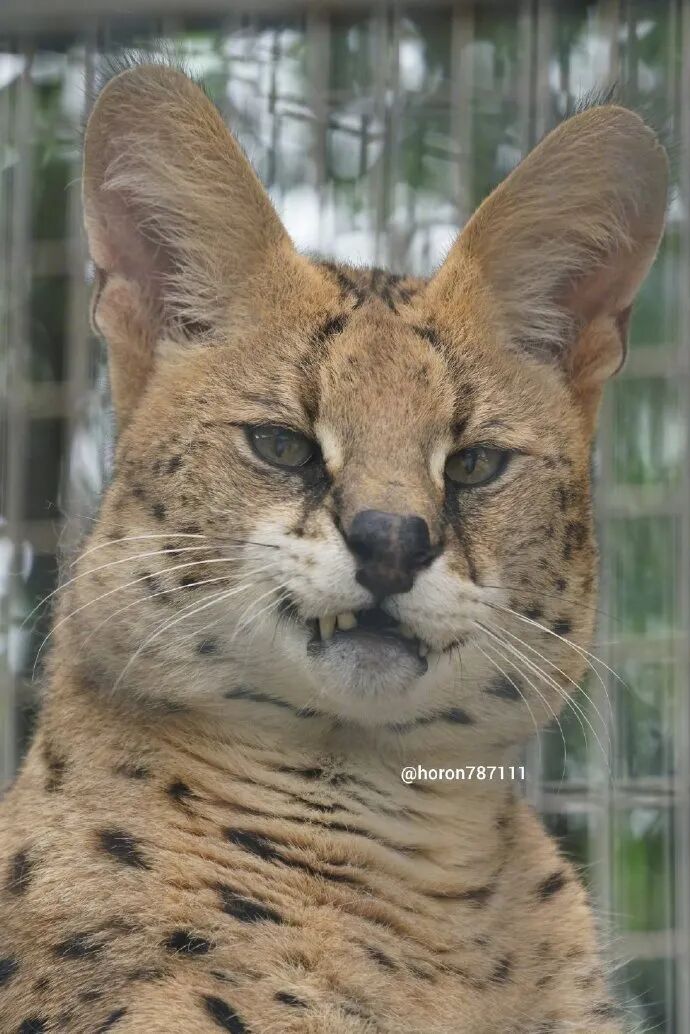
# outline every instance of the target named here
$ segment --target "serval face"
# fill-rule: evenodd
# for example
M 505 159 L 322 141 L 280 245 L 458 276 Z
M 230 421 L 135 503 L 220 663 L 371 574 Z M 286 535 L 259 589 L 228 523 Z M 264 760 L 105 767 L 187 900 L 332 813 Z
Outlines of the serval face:
M 261 703 L 268 722 L 322 716 L 346 726 L 373 726 L 394 736 L 409 728 L 464 735 L 473 742 L 516 743 L 558 711 L 579 678 L 592 629 L 596 555 L 592 529 L 589 464 L 600 387 L 622 362 L 630 304 L 655 254 L 664 219 L 666 159 L 651 131 L 632 113 L 612 105 L 585 111 L 553 131 L 481 206 L 436 274 L 428 281 L 309 260 L 297 254 L 249 165 L 205 95 L 179 72 L 151 65 L 120 74 L 101 95 L 87 131 L 84 190 L 87 231 L 98 276 L 93 321 L 107 339 L 120 432 L 115 478 L 69 597 L 69 609 L 84 608 L 60 630 L 102 684 L 147 701 L 215 709 L 239 699 Z

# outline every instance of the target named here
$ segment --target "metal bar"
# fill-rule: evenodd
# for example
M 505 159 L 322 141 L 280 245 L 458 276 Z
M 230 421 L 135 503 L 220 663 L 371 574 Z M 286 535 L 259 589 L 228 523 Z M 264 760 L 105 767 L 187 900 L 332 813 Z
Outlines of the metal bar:
M 677 380 L 682 396 L 686 438 L 686 459 L 683 476 L 683 499 L 679 564 L 679 628 L 690 630 L 690 333 L 690 297 L 687 288 L 690 267 L 690 109 L 690 4 L 678 0 L 676 7 L 677 36 L 681 41 L 680 83 L 676 98 L 676 113 L 683 160 L 679 162 L 679 187 L 683 205 L 681 256 L 676 284 L 679 298 L 679 344 L 685 359 L 685 365 Z M 676 810 L 675 849 L 675 924 L 679 943 L 676 988 L 676 1013 L 679 1025 L 678 1034 L 690 1034 L 690 982 L 687 978 L 690 968 L 690 808 L 683 799 L 690 791 L 690 635 L 677 668 L 677 698 L 678 714 L 675 759 L 679 792 Z
M 16 87 L 17 95 L 12 131 L 17 160 L 12 171 L 8 301 L 9 312 L 7 369 L 9 396 L 6 401 L 7 436 L 6 441 L 5 509 L 6 533 L 12 545 L 12 560 L 5 616 L 8 640 L 12 636 L 13 604 L 22 553 L 24 509 L 26 494 L 29 418 L 23 403 L 23 392 L 15 390 L 16 386 L 26 383 L 29 354 L 27 311 L 31 271 L 31 254 L 27 230 L 31 222 L 31 154 L 33 138 L 33 95 L 30 75 L 31 53 L 27 48 L 23 53 L 24 67 Z M 13 776 L 17 765 L 17 716 L 16 677 L 8 650 L 3 674 L 5 719 L 0 730 L 0 787 Z

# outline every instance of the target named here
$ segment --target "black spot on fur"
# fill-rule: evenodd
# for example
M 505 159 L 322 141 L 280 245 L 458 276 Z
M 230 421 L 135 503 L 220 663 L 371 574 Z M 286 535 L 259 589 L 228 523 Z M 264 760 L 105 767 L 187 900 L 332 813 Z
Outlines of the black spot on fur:
M 93 990 L 88 990 L 80 993 L 79 998 L 82 1001 L 86 1003 L 92 1002 L 100 1000 L 103 996 L 103 992 L 94 988 Z
M 112 1029 L 119 1020 L 126 1014 L 127 1009 L 124 1007 L 112 1011 L 106 1019 L 96 1030 L 95 1034 L 103 1034 Z
M 177 929 L 170 934 L 164 942 L 165 947 L 172 952 L 179 953 L 190 956 L 196 956 L 203 955 L 209 952 L 212 946 L 211 942 L 200 936 L 193 934 L 190 930 L 184 929 Z
M 19 967 L 17 960 L 11 957 L 0 957 L 0 987 L 12 977 Z
M 281 924 L 285 921 L 278 912 L 271 908 L 237 893 L 227 886 L 219 885 L 218 889 L 221 899 L 223 911 L 240 921 L 251 923 L 265 921 Z
M 7 888 L 12 894 L 19 895 L 26 891 L 29 885 L 32 876 L 33 864 L 28 855 L 27 850 L 21 850 L 14 855 L 10 862 L 7 884 Z
M 81 959 L 98 954 L 102 950 L 103 944 L 92 941 L 92 935 L 87 932 L 80 932 L 64 940 L 55 946 L 54 952 L 59 957 L 65 959 Z
M 456 707 L 445 711 L 439 716 L 444 720 L 455 724 L 468 725 L 474 724 L 474 719 L 464 710 Z
M 288 992 L 278 991 L 274 996 L 277 1001 L 294 1008 L 307 1008 L 307 1002 L 300 998 Z
M 281 858 L 278 852 L 268 839 L 252 832 L 230 828 L 225 830 L 225 837 L 233 844 L 265 860 L 272 861 Z
M 46 766 L 48 770 L 45 786 L 46 792 L 54 792 L 60 789 L 62 786 L 67 765 L 66 759 L 55 751 L 51 744 L 46 742 L 43 747 L 43 755 Z
M 198 586 L 198 581 L 196 576 L 192 574 L 188 574 L 179 579 L 179 587 L 192 588 Z
M 159 593 L 161 590 L 161 583 L 158 578 L 149 571 L 145 570 L 140 572 L 137 576 L 138 579 L 145 582 L 147 588 L 153 593 Z
M 526 609 L 524 612 L 524 615 L 531 620 L 538 621 L 543 617 L 543 611 L 540 607 L 537 606 Z
M 435 328 L 429 324 L 422 325 L 414 325 L 412 328 L 415 333 L 426 340 L 434 349 L 439 350 L 441 349 L 441 341 L 440 336 Z
M 103 850 L 121 864 L 141 869 L 150 869 L 150 864 L 146 859 L 141 851 L 139 843 L 134 837 L 122 830 L 110 828 L 98 831 L 98 839 Z
M 226 1001 L 214 996 L 203 996 L 202 1000 L 208 1013 L 216 1024 L 232 1034 L 248 1034 L 248 1029 L 235 1011 Z
M 558 871 L 553 873 L 545 879 L 537 886 L 536 891 L 539 898 L 546 900 L 554 895 L 558 892 L 566 885 L 567 881 L 565 873 Z
M 564 578 L 560 577 L 556 579 L 555 584 L 556 591 L 562 592 L 566 590 L 567 586 L 567 582 Z
M 33 990 L 41 992 L 46 990 L 50 987 L 50 982 L 49 978 L 44 976 L 36 981 L 33 986 Z
M 146 767 L 137 763 L 132 763 L 126 762 L 115 767 L 115 774 L 123 776 L 135 780 L 147 780 L 150 776 L 150 770 Z
M 179 533 L 186 536 L 189 535 L 201 535 L 201 529 L 199 525 L 195 523 L 191 523 L 184 526 L 179 529 Z
M 143 488 L 140 484 L 135 484 L 132 488 L 132 494 L 137 498 L 141 499 L 145 498 L 145 492 Z
M 570 620 L 562 618 L 555 621 L 552 627 L 554 633 L 561 636 L 567 636 L 572 630 L 572 624 Z
M 498 961 L 490 979 L 495 983 L 506 983 L 510 978 L 512 967 L 512 963 L 510 959 L 505 957 Z
M 593 1008 L 593 1015 L 600 1018 L 611 1019 L 617 1019 L 620 1014 L 620 1010 L 614 1005 L 610 1003 L 601 1003 Z
M 346 314 L 337 314 L 326 319 L 324 323 L 318 328 L 314 336 L 315 343 L 321 343 L 331 336 L 340 333 L 344 330 L 348 318 Z
M 189 799 L 193 799 L 197 796 L 183 780 L 175 780 L 168 785 L 166 792 L 171 799 L 177 804 L 181 805 L 185 805 Z
M 517 702 L 521 699 L 517 684 L 510 680 L 504 676 L 497 676 L 491 680 L 485 691 L 489 694 L 499 698 Z
M 196 645 L 196 653 L 203 656 L 218 653 L 218 643 L 216 639 L 212 638 L 206 638 Z
M 387 954 L 377 947 L 370 945 L 365 945 L 364 948 L 367 954 L 375 961 L 384 968 L 391 970 L 395 970 L 398 968 L 396 964 Z
M 182 457 L 179 453 L 170 458 L 167 464 L 167 473 L 170 474 L 174 473 L 182 464 Z
M 159 521 L 163 521 L 166 516 L 166 508 L 164 504 L 160 502 L 153 503 L 151 510 L 152 516 Z
M 44 1034 L 47 1028 L 47 1019 L 37 1016 L 33 1016 L 24 1020 L 17 1029 L 17 1034 Z
M 461 891 L 440 891 L 432 893 L 428 896 L 441 900 L 464 902 L 475 905 L 479 908 L 483 907 L 488 901 L 495 891 L 495 887 L 491 885 L 485 885 Z

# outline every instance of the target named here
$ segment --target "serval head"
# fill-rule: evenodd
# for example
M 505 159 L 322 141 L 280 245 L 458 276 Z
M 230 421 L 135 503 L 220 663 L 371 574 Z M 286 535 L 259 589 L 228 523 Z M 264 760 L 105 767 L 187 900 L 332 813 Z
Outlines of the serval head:
M 107 342 L 119 435 L 114 478 L 69 595 L 69 611 L 83 608 L 59 630 L 71 658 L 107 690 L 131 695 L 143 703 L 206 709 L 254 724 L 312 721 L 399 737 L 403 730 L 502 745 L 518 742 L 556 713 L 583 673 L 594 618 L 596 557 L 590 497 L 590 455 L 602 385 L 623 363 L 631 305 L 657 251 L 667 203 L 667 160 L 662 146 L 637 114 L 612 104 L 584 110 L 550 132 L 480 206 L 429 280 L 315 260 L 298 254 L 252 168 L 208 97 L 187 76 L 168 67 L 144 65 L 121 72 L 102 91 L 91 116 L 85 140 L 84 207 L 90 250 L 98 274 L 92 320 Z

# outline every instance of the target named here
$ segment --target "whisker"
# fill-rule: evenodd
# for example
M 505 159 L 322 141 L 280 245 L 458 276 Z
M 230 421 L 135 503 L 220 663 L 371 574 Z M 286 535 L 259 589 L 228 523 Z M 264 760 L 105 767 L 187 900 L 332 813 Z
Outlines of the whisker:
M 226 615 L 224 614 L 205 625 L 200 629 L 196 629 L 192 632 L 187 634 L 176 640 L 176 646 L 198 635 L 202 635 L 210 629 L 213 628 L 222 621 L 226 619 Z M 266 570 L 270 569 L 270 564 L 252 571 L 247 572 L 245 577 L 252 577 Z M 282 588 L 286 583 L 282 583 L 278 586 L 274 587 L 271 591 L 276 591 L 277 588 Z M 257 582 L 253 581 L 252 587 L 256 586 Z M 234 642 L 236 632 L 231 641 Z
M 123 607 L 116 610 L 110 614 L 93 629 L 80 645 L 82 649 L 86 644 L 99 630 L 102 627 L 120 614 L 135 606 L 143 604 L 157 597 L 178 592 L 189 591 L 189 586 L 185 585 L 180 585 L 167 589 L 160 590 L 135 600 Z M 222 575 L 216 577 L 207 579 L 194 583 L 194 588 L 204 585 L 228 580 L 229 575 Z
M 489 654 L 487 654 L 480 644 L 475 641 L 474 645 L 479 651 L 500 674 L 510 683 L 519 695 L 525 704 L 527 708 L 534 726 L 537 737 L 537 742 L 539 757 L 539 765 L 541 770 L 542 764 L 542 747 L 539 735 L 539 726 L 536 721 L 534 714 L 527 699 L 520 688 Z M 555 720 L 558 721 L 556 714 L 549 706 L 545 698 L 537 691 L 538 695 L 540 695 L 546 707 L 550 709 Z
M 58 586 L 39 602 L 24 619 L 20 627 L 23 628 L 40 607 L 45 604 L 58 593 L 62 592 L 71 585 L 87 577 L 106 569 L 126 563 L 163 555 L 174 555 L 184 552 L 195 551 L 200 549 L 209 550 L 215 547 L 201 546 L 190 546 L 177 549 L 159 550 L 151 551 L 119 559 L 86 571 L 72 578 Z
M 558 639 L 586 659 L 591 669 L 600 682 L 605 693 L 606 687 L 600 674 L 589 661 L 589 659 L 600 664 L 628 691 L 628 684 L 609 666 L 600 658 L 579 645 L 574 643 L 540 623 L 521 614 L 511 608 L 484 601 L 489 608 L 503 611 L 510 614 L 518 620 L 525 622 Z
M 69 620 L 89 607 L 114 594 L 149 579 L 150 575 L 146 574 L 123 585 L 119 585 L 82 605 L 71 612 L 55 624 L 45 637 L 38 650 L 34 661 L 32 678 L 35 678 L 37 664 L 43 650 L 56 631 Z M 165 573 L 170 573 L 174 571 L 196 566 L 219 563 L 234 563 L 235 559 L 222 557 L 203 560 L 191 561 L 187 563 L 174 566 L 166 569 Z
M 508 635 L 526 649 L 537 656 L 543 661 L 547 663 L 573 686 L 575 690 L 581 692 L 596 713 L 600 721 L 603 729 L 607 729 L 607 723 L 591 696 L 574 680 L 551 660 L 538 650 L 504 627 L 504 626 L 487 622 L 494 630 Z M 609 716 L 613 723 L 614 718 L 612 706 L 607 693 L 605 692 L 605 696 L 608 706 Z
M 181 621 L 190 618 L 217 603 L 251 587 L 255 583 L 249 582 L 229 590 L 222 590 L 218 593 L 212 594 L 212 598 L 192 610 L 166 622 L 140 645 L 130 658 L 120 674 L 112 688 L 112 693 L 116 691 L 129 668 L 147 647 L 169 628 L 173 627 Z
M 194 538 L 207 539 L 208 537 L 199 533 L 199 534 L 175 532 L 176 533 L 151 533 L 126 536 L 100 543 L 86 550 L 70 563 L 70 568 L 74 567 L 87 556 L 95 552 L 124 542 L 165 538 L 165 539 L 180 538 Z
M 587 746 L 587 737 L 580 716 L 584 719 L 591 731 L 606 761 L 609 774 L 611 774 L 610 765 L 608 759 L 609 755 L 605 749 L 596 731 L 584 709 L 570 696 L 562 689 L 552 677 L 532 661 L 516 647 L 502 640 L 487 628 L 479 623 L 486 633 L 500 642 L 503 647 L 513 653 L 532 671 L 554 689 L 571 708 L 578 718 Z M 610 753 L 610 737 L 608 737 L 608 744 Z

